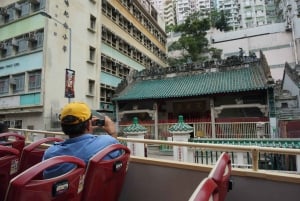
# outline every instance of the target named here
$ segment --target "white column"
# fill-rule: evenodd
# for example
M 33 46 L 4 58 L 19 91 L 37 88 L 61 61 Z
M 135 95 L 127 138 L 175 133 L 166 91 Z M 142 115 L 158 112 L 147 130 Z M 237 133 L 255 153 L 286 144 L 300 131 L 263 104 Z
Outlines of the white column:
M 211 123 L 212 131 L 211 129 L 212 134 L 212 138 L 215 138 L 216 137 L 215 122 L 215 112 L 214 105 L 214 101 L 211 97 L 210 102 L 211 118 Z
M 154 103 L 153 109 L 154 111 L 154 115 L 153 113 L 154 118 L 155 132 L 155 139 L 158 140 L 158 110 L 157 103 Z
M 144 157 L 144 150 L 145 152 L 144 147 L 144 143 L 130 142 L 129 143 L 128 141 L 127 146 L 130 150 L 131 151 L 131 155 L 135 156 Z M 144 134 L 138 134 L 134 135 L 128 135 L 127 138 L 136 139 L 144 139 Z
M 299 173 L 300 173 L 300 155 L 296 155 L 296 172 Z
M 173 149 L 173 157 L 175 161 L 188 162 L 188 148 L 184 146 L 174 146 Z M 190 134 L 173 134 L 173 141 L 188 142 L 188 140 L 190 136 Z

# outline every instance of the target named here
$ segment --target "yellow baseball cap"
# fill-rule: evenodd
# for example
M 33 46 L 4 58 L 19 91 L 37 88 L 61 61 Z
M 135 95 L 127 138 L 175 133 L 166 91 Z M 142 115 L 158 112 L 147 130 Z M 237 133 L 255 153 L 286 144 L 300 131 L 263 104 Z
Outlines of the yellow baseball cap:
M 90 119 L 92 114 L 90 109 L 87 104 L 86 104 L 82 102 L 72 102 L 68 104 L 61 110 L 60 117 L 59 117 L 60 119 L 62 124 L 77 124 L 85 121 L 89 119 Z

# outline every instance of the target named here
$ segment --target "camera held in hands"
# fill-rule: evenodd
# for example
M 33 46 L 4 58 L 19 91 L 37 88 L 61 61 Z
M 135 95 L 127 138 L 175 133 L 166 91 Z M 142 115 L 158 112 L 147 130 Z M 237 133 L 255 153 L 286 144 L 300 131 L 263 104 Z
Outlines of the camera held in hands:
M 92 124 L 93 126 L 97 126 L 101 127 L 105 125 L 105 116 L 101 114 L 100 115 L 98 118 L 98 119 L 93 120 Z

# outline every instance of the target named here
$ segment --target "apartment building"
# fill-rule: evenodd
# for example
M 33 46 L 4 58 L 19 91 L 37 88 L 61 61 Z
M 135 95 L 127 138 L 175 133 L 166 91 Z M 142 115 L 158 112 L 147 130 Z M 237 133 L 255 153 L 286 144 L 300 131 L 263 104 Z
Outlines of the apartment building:
M 164 5 L 166 1 L 169 1 L 167 0 L 149 0 L 149 1 L 154 7 L 157 11 L 159 15 L 163 15 L 164 11 L 164 7 L 165 7 Z
M 249 28 L 280 22 L 278 15 L 276 11 L 277 6 L 275 5 L 280 1 L 268 0 L 217 0 L 217 9 L 225 11 L 228 21 L 229 25 L 235 30 Z
M 264 52 L 272 73 L 273 78 L 278 79 L 283 79 L 283 72 L 286 62 L 293 67 L 299 63 L 300 53 L 300 11 L 296 2 L 297 1 L 290 0 L 280 1 L 280 4 L 276 5 L 277 8 L 278 18 L 284 20 L 283 22 L 267 24 L 250 28 L 237 30 L 230 32 L 216 32 L 208 33 L 208 38 L 213 42 L 212 47 L 218 48 L 223 50 L 223 57 L 227 57 L 239 54 L 239 48 L 242 48 L 246 56 L 250 52 L 255 52 L 257 55 L 260 50 Z
M 170 1 L 174 4 L 175 10 L 176 19 L 176 23 L 180 24 L 192 13 L 200 11 L 204 14 L 208 15 L 213 7 L 219 11 L 225 11 L 228 23 L 232 28 L 234 30 L 249 28 L 275 23 L 282 22 L 284 13 L 282 13 L 282 5 L 285 6 L 290 4 L 285 2 L 288 0 L 280 1 L 270 0 L 163 0 L 151 0 L 151 2 L 154 6 L 158 8 L 159 13 L 163 11 L 163 9 L 166 14 L 166 10 L 170 10 Z M 164 15 L 165 19 L 167 17 Z M 164 20 L 167 22 L 169 20 Z
M 164 6 L 164 11 L 163 15 L 164 19 L 166 25 L 176 25 L 176 11 L 175 13 L 176 8 L 175 3 L 171 0 L 166 0 Z
M 161 20 L 157 18 L 156 11 L 151 7 L 146 8 L 137 0 L 90 0 L 86 1 L 74 0 L 23 0 L 19 1 L 11 0 L 0 0 L 0 7 L 0 121 L 7 123 L 10 127 L 49 130 L 56 130 L 60 128 L 58 118 L 61 108 L 70 101 L 86 101 L 92 109 L 113 111 L 111 99 L 115 88 L 121 80 L 125 78 L 131 70 L 140 70 L 155 66 L 166 67 L 166 39 Z

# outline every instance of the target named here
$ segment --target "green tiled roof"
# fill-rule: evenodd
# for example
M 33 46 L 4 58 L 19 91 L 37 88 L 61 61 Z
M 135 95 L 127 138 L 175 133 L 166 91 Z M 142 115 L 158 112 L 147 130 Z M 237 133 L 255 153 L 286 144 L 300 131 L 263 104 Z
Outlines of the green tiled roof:
M 166 98 L 185 97 L 198 96 L 202 95 L 235 92 L 247 91 L 265 89 L 268 87 L 264 76 L 259 66 L 254 66 L 219 72 L 213 72 L 189 75 L 161 79 L 143 80 L 139 80 L 127 86 L 114 100 L 118 101 L 125 100 L 159 99 Z

